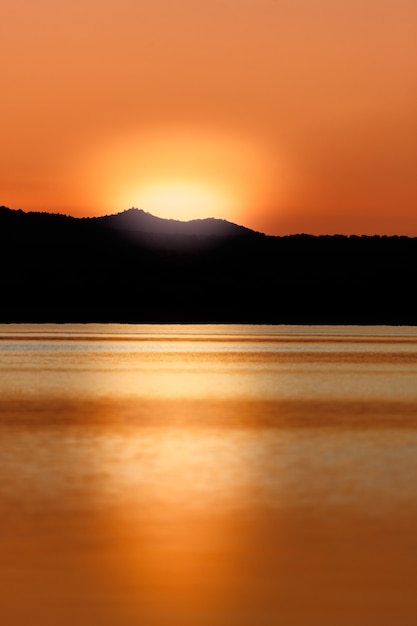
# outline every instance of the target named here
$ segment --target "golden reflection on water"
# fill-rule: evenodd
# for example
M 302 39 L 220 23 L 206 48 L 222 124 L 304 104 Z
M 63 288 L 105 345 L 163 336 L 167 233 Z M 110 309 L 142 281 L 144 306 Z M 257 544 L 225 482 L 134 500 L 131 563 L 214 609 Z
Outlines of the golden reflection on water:
M 274 626 L 387 625 L 409 626 L 417 621 L 416 477 L 417 473 L 417 331 L 406 329 L 187 327 L 48 327 L 0 327 L 0 623 L 20 626 L 93 625 L 200 626 L 227 625 Z

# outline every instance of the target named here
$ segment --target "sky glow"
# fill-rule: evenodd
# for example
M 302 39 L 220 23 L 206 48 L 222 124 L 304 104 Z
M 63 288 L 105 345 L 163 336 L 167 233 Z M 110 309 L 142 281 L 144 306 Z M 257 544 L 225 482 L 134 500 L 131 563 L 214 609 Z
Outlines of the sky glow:
M 168 186 L 207 189 L 204 202 L 196 199 L 196 217 L 204 210 L 272 234 L 303 232 L 320 233 L 417 234 L 417 185 L 414 167 L 417 161 L 417 38 L 417 4 L 409 0 L 353 0 L 348 3 L 337 0 L 213 0 L 207 3 L 190 0 L 117 1 L 79 0 L 64 5 L 48 0 L 7 2 L 2 9 L 0 52 L 2 60 L 2 114 L 0 118 L 0 203 L 15 209 L 57 211 L 79 216 L 118 212 L 139 203 L 144 193 L 149 206 L 139 207 L 152 212 L 156 199 Z M 162 211 L 177 209 L 182 195 L 178 192 L 177 199 L 161 202 Z

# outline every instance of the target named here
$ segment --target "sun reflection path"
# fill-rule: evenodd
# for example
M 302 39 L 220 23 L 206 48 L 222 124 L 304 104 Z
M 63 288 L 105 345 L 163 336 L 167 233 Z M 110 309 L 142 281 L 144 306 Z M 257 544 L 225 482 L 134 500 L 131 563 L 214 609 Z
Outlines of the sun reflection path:
M 415 426 L 417 350 L 416 329 L 362 330 L 261 328 L 250 332 L 241 327 L 200 329 L 76 326 L 71 329 L 50 325 L 0 328 L 0 441 L 3 452 L 0 473 L 0 581 L 1 585 L 0 622 L 7 624 L 131 626 L 244 626 L 281 624 L 324 626 L 360 624 L 409 625 L 417 614 L 414 547 L 417 510 L 413 477 L 417 472 L 417 439 Z

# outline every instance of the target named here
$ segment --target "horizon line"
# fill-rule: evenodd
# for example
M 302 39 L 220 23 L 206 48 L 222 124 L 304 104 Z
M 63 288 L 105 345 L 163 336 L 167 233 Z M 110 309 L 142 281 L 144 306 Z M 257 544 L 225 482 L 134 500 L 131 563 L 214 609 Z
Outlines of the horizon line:
M 341 232 L 323 232 L 319 234 L 314 234 L 309 232 L 301 231 L 284 234 L 269 234 L 227 219 L 213 216 L 191 218 L 187 220 L 171 217 L 161 217 L 141 208 L 133 206 L 111 213 L 102 213 L 98 215 L 74 215 L 49 209 L 38 210 L 32 209 L 13 208 L 2 204 L 0 209 L 27 214 L 50 215 L 54 215 L 77 220 L 91 220 L 109 217 L 114 217 L 128 213 L 130 211 L 136 211 L 162 222 L 175 222 L 183 224 L 187 224 L 195 222 L 213 221 L 227 223 L 266 237 L 276 237 L 280 238 L 296 236 L 319 237 L 366 237 L 399 238 L 416 239 L 417 235 L 407 235 L 398 233 L 394 234 L 378 233 L 369 234 L 361 233 L 361 234 Z

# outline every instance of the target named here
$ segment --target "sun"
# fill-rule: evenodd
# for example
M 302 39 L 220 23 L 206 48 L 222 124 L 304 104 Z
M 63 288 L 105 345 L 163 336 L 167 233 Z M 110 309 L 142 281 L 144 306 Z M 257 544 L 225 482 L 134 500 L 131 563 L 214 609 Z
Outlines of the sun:
M 220 217 L 226 215 L 230 216 L 234 214 L 233 208 L 234 204 L 232 191 L 219 184 L 198 180 L 176 179 L 153 179 L 145 182 L 136 188 L 125 192 L 124 205 L 133 203 L 136 207 L 141 208 L 154 215 L 164 218 L 173 218 L 181 220 L 187 220 L 205 217 Z
M 249 138 L 234 135 L 228 131 L 216 132 L 192 128 L 146 130 L 133 135 L 115 137 L 97 148 L 83 161 L 81 169 L 86 183 L 99 199 L 100 205 L 111 212 L 136 207 L 159 217 L 184 220 L 216 217 L 243 224 L 245 216 L 259 206 L 264 190 L 275 187 L 276 174 L 273 161 L 267 153 Z

